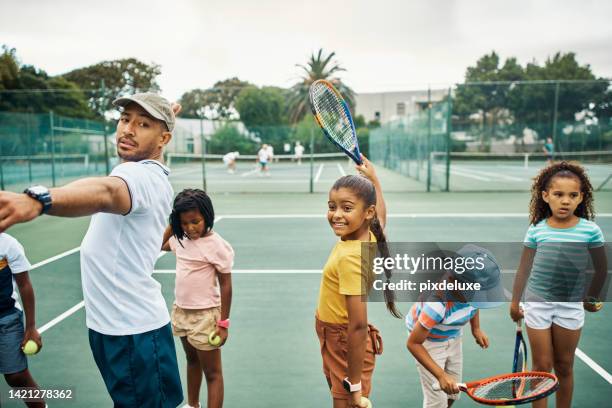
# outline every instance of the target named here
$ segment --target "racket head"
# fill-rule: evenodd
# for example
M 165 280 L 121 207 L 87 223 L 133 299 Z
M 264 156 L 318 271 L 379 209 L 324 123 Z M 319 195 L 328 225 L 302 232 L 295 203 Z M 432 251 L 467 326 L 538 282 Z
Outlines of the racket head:
M 320 79 L 312 83 L 309 90 L 309 94 L 311 109 L 317 123 L 323 131 L 326 137 L 352 159 L 356 163 L 362 165 L 361 153 L 359 149 L 355 127 L 348 105 L 341 95 L 329 81 Z
M 557 377 L 553 374 L 545 372 L 527 372 L 529 371 L 499 375 L 465 384 L 465 392 L 475 401 L 482 404 L 498 406 L 524 404 L 544 398 L 552 394 L 558 389 L 559 385 Z M 514 395 L 514 388 L 517 382 L 523 382 L 524 389 L 522 395 L 518 396 Z

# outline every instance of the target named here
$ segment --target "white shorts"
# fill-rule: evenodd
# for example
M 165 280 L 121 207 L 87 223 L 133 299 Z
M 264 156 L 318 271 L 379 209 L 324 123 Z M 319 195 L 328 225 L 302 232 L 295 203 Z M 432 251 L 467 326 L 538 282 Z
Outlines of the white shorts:
M 443 368 L 446 373 L 455 378 L 457 382 L 461 382 L 462 374 L 462 339 L 459 337 L 447 341 L 437 342 L 426 340 L 423 345 L 437 365 Z M 421 383 L 422 390 L 424 395 L 423 408 L 447 408 L 449 399 L 455 400 L 459 399 L 459 394 L 448 395 L 443 391 L 437 391 L 433 390 L 433 385 L 439 381 L 423 366 L 419 362 L 415 360 Z
M 538 329 L 549 329 L 554 324 L 569 330 L 578 330 L 582 328 L 584 324 L 585 316 L 584 308 L 582 302 L 548 302 L 541 301 L 537 302 L 525 302 L 523 305 L 525 323 L 529 328 Z

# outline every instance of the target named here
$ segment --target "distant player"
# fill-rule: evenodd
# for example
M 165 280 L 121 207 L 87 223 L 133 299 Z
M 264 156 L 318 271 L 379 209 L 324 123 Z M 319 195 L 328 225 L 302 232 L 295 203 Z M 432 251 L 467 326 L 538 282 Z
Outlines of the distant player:
M 295 160 L 296 160 L 298 165 L 299 165 L 303 164 L 301 162 L 304 151 L 304 147 L 301 145 L 300 141 L 296 141 L 294 148 Z
M 270 158 L 269 153 L 268 146 L 267 144 L 263 144 L 257 154 L 257 159 L 259 163 L 260 168 L 260 172 L 259 175 L 262 176 L 262 175 L 269 176 L 269 174 L 268 163 Z
M 235 152 L 230 152 L 224 155 L 222 159 L 224 164 L 226 165 L 228 172 L 228 173 L 232 174 L 235 173 L 236 165 L 236 160 L 239 156 L 241 154 L 237 151 L 233 151 Z
M 274 158 L 274 149 L 272 145 L 267 145 L 267 149 L 269 160 L 269 162 L 273 162 Z
M 552 164 L 554 157 L 553 158 L 554 152 L 554 146 L 552 138 L 548 137 L 547 140 L 542 149 L 546 156 L 547 163 L 548 165 Z

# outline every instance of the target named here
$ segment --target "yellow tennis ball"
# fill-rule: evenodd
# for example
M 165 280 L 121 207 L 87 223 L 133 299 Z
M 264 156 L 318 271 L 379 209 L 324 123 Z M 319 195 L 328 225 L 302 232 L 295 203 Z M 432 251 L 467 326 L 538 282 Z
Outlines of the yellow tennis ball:
M 23 348 L 23 350 L 24 354 L 29 355 L 33 355 L 37 353 L 38 351 L 38 345 L 32 340 L 28 340 Z
M 216 347 L 217 345 L 218 347 L 221 343 L 221 337 L 217 335 L 216 335 L 214 331 L 212 331 L 209 335 L 208 340 L 209 344 Z
M 372 404 L 370 400 L 367 398 L 362 396 L 361 398 L 360 405 L 365 408 L 372 408 Z

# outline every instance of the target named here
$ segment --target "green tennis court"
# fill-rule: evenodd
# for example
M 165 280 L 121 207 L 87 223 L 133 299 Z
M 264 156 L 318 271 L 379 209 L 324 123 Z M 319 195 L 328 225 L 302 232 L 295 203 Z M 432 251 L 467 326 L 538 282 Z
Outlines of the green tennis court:
M 335 241 L 324 217 L 326 194 L 212 194 L 218 218 L 215 229 L 236 249 L 231 336 L 222 353 L 227 407 L 243 406 L 246 400 L 253 407 L 321 407 L 330 405 L 329 393 L 322 375 L 318 341 L 314 332 L 314 316 L 320 280 L 320 270 Z M 81 290 L 78 249 L 89 220 L 42 217 L 34 222 L 16 226 L 9 231 L 23 244 L 32 263 L 37 263 L 31 274 L 36 293 L 38 326 L 43 330 L 44 350 L 29 360 L 32 373 L 43 388 L 73 388 L 74 402 L 51 403 L 50 406 L 108 406 L 112 405 L 89 350 Z M 388 228 L 389 239 L 395 241 L 462 241 L 471 240 L 508 242 L 522 240 L 527 226 L 526 209 L 529 198 L 528 193 L 507 193 L 492 195 L 485 193 L 390 193 L 386 195 L 390 213 Z M 389 317 L 383 304 L 369 304 L 369 319 L 380 328 L 384 339 L 384 353 L 377 361 L 371 398 L 376 407 L 418 407 L 422 400 L 416 367 L 405 346 L 406 334 L 403 321 Z M 611 396 L 612 358 L 608 350 L 612 312 L 607 305 L 600 313 L 588 315 L 579 348 L 581 352 L 575 363 L 575 406 L 607 406 Z M 508 316 L 507 307 L 481 312 L 481 325 L 490 338 L 491 346 L 486 352 L 479 349 L 467 332 L 464 338 L 464 379 L 478 378 L 511 370 L 514 327 Z M 157 261 L 155 278 L 161 283 L 169 308 L 173 300 L 174 262 L 172 254 L 166 254 Z M 598 192 L 596 196 L 597 221 L 607 237 L 612 236 L 612 192 Z M 327 189 L 339 170 L 329 165 L 330 174 L 321 175 L 320 190 Z M 8 388 L 2 383 L 0 390 L 2 408 L 22 406 L 8 399 Z M 185 358 L 177 341 L 177 353 L 184 385 Z M 473 402 L 464 396 L 456 406 L 473 406 Z M 411 304 L 401 304 L 400 309 L 405 313 Z M 219 168 L 219 177 L 226 170 Z

